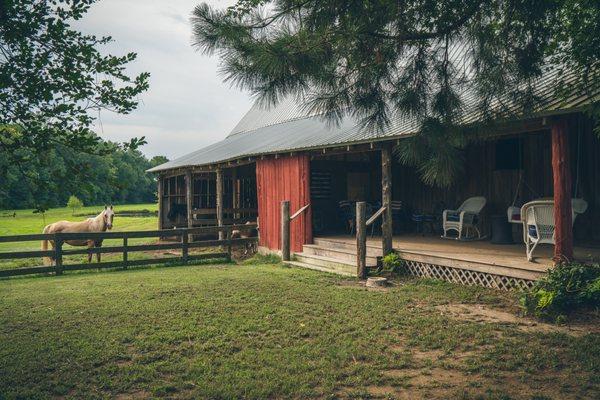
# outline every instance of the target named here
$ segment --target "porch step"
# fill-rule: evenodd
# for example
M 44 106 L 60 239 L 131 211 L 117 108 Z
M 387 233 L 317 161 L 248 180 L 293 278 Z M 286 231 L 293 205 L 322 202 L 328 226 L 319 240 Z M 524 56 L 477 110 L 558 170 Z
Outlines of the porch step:
M 356 276 L 356 272 L 351 272 L 344 269 L 340 270 L 341 269 L 332 269 L 312 264 L 295 261 L 288 261 L 284 263 L 286 264 L 303 268 L 309 269 L 336 274 L 346 276 Z
M 340 239 L 330 238 L 319 238 L 315 237 L 313 241 L 315 245 L 329 249 L 342 250 L 340 249 L 352 251 L 356 255 L 356 244 L 354 240 L 348 241 Z M 367 257 L 382 257 L 382 251 L 381 246 L 367 244 Z
M 345 275 L 356 275 L 356 262 L 348 261 L 327 257 L 312 254 L 300 253 L 296 253 L 294 256 L 294 261 L 317 268 L 313 268 L 311 269 L 326 270 L 329 272 Z
M 348 249 L 341 247 L 333 247 L 328 245 L 326 246 L 322 244 L 303 245 L 303 253 L 308 254 L 326 257 L 333 259 L 347 261 L 356 265 L 356 248 L 352 249 Z M 377 255 L 375 249 L 367 249 L 367 255 L 366 260 L 367 266 L 377 266 Z

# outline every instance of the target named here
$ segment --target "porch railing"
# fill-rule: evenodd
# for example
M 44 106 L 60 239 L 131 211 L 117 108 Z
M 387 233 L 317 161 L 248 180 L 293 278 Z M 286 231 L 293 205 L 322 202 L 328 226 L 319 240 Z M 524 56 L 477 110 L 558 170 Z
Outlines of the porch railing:
M 282 261 L 289 261 L 291 256 L 290 253 L 290 224 L 292 220 L 293 220 L 305 212 L 310 207 L 310 203 L 302 207 L 290 216 L 290 201 L 281 201 L 281 243 Z
M 386 206 L 383 206 L 379 209 L 367 220 L 366 206 L 366 202 L 356 202 L 356 232 L 357 254 L 357 276 L 361 279 L 365 279 L 367 275 L 366 256 L 367 258 L 367 227 L 373 224 L 377 219 L 383 215 L 387 208 Z

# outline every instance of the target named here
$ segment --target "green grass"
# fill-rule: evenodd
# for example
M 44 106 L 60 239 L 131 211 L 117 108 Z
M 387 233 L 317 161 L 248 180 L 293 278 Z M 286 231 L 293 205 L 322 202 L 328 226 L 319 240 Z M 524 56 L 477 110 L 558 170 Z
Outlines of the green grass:
M 495 399 L 520 398 L 599 398 L 600 336 L 594 335 L 571 336 L 561 332 L 524 331 L 515 324 L 469 321 L 444 314 L 436 306 L 447 303 L 476 303 L 510 311 L 516 295 L 423 280 L 401 280 L 388 291 L 367 291 L 352 279 L 272 264 L 259 264 L 255 261 L 246 265 L 173 267 L 0 280 L 0 398 L 209 398 L 298 398 L 371 397 Z
M 45 215 L 45 223 L 41 214 L 33 213 L 33 209 L 17 210 L 0 210 L 0 236 L 41 233 L 46 225 L 60 220 L 81 221 L 87 217 L 73 216 L 72 210 L 67 208 L 55 208 L 47 211 Z M 113 220 L 114 226 L 112 231 L 157 230 L 157 216 L 143 217 L 128 217 L 116 215 Z M 40 250 L 40 241 L 29 241 L 27 242 L 0 243 L 0 252 Z M 0 260 L 0 269 L 14 268 L 41 265 L 41 259 L 35 258 L 33 259 L 7 260 Z M 127 210 L 157 210 L 157 204 L 136 204 L 134 205 L 122 205 L 113 207 L 116 212 Z M 104 205 L 84 207 L 76 210 L 75 214 L 92 214 L 96 215 L 101 212 Z M 143 244 L 155 242 L 155 238 L 130 239 L 128 244 Z M 80 256 L 70 256 L 65 258 L 65 262 L 82 262 L 88 260 L 86 255 Z M 103 246 L 118 246 L 122 244 L 122 239 L 104 240 Z M 119 255 L 103 255 L 103 259 L 107 261 L 119 258 Z M 143 253 L 132 254 L 133 259 L 146 257 Z M 17 213 L 15 218 L 5 216 L 14 214 L 13 212 Z M 68 244 L 64 249 L 71 248 Z

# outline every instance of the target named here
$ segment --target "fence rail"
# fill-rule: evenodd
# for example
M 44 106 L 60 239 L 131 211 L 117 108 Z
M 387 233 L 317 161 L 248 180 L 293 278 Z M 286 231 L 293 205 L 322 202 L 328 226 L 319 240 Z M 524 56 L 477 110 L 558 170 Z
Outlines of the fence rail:
M 232 238 L 232 232 L 236 230 L 243 231 L 257 228 L 257 224 L 246 224 L 242 225 L 234 225 L 143 231 L 76 233 L 35 234 L 27 235 L 0 236 L 0 243 L 49 240 L 54 244 L 53 250 L 38 250 L 7 252 L 0 252 L 0 260 L 13 259 L 51 257 L 55 265 L 28 267 L 0 270 L 0 277 L 4 277 L 54 272 L 58 276 L 64 271 L 104 268 L 114 268 L 176 262 L 186 262 L 196 260 L 223 258 L 230 260 L 233 246 L 242 244 L 255 243 L 258 238 Z M 87 254 L 91 254 L 122 253 L 122 260 L 104 262 L 67 264 L 63 264 L 63 256 Z M 98 241 L 108 239 L 122 239 L 122 246 L 112 246 L 75 249 L 67 249 L 63 248 L 64 243 L 71 240 L 83 240 Z M 130 260 L 129 256 L 132 252 L 151 251 L 156 250 L 181 250 L 181 256 L 160 258 Z M 176 242 L 135 245 L 129 245 L 128 240 L 134 238 L 154 238 L 176 237 L 180 239 Z M 221 232 L 225 233 L 224 239 L 212 240 L 190 241 L 189 237 L 213 234 L 217 235 Z M 223 251 L 194 255 L 189 254 L 190 249 L 202 248 L 219 247 Z

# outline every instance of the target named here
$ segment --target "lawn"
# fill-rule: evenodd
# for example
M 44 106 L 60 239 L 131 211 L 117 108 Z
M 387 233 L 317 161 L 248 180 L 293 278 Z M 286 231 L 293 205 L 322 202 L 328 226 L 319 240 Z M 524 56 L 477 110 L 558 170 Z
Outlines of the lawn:
M 397 279 L 389 290 L 367 290 L 354 279 L 261 262 L 257 264 L 186 266 L 0 280 L 0 398 L 289 398 L 386 398 L 539 399 L 600 398 L 600 334 L 588 332 L 586 326 L 575 329 L 538 324 L 515 317 L 516 294 L 423 280 Z
M 45 225 L 61 220 L 80 221 L 89 217 L 80 215 L 84 214 L 89 216 L 100 214 L 104 205 L 84 207 L 76 210 L 74 216 L 72 210 L 67 208 L 57 208 L 48 210 L 45 214 L 45 224 L 42 214 L 33 213 L 33 209 L 17 210 L 0 210 L 0 236 L 42 233 Z M 127 216 L 115 215 L 113 231 L 152 230 L 157 229 L 157 216 Z M 29 242 L 5 243 L 0 243 L 0 252 L 35 250 L 40 250 L 40 241 L 27 241 Z M 10 260 L 0 260 L 0 269 L 34 266 L 41 265 L 41 259 L 37 258 L 30 259 Z M 157 204 L 136 204 L 134 205 L 118 205 L 114 207 L 115 212 L 148 210 L 157 211 Z M 69 263 L 82 262 L 88 259 L 86 255 L 65 257 L 65 262 Z M 155 238 L 130 239 L 129 244 L 143 244 L 153 242 Z M 122 244 L 122 240 L 104 240 L 104 246 L 112 245 L 117 246 Z M 111 260 L 120 256 L 106 255 L 102 259 Z M 131 259 L 143 257 L 143 254 L 137 253 Z M 68 244 L 64 249 L 71 248 Z M 16 212 L 16 217 L 11 216 Z

